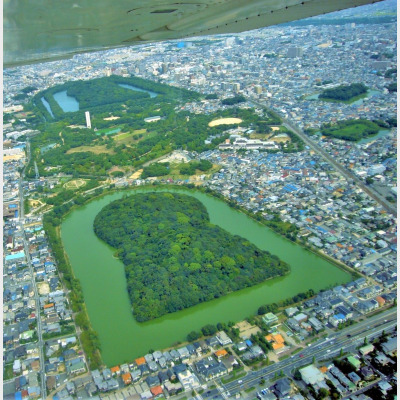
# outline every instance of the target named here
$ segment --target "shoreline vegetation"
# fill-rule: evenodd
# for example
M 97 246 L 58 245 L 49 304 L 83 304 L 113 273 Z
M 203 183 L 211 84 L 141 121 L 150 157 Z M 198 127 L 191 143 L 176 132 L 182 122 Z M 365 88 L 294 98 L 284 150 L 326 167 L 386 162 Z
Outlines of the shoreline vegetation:
M 44 215 L 43 224 L 56 260 L 59 272 L 63 283 L 69 290 L 68 294 L 71 302 L 71 307 L 74 313 L 74 319 L 77 326 L 82 332 L 80 336 L 83 349 L 87 357 L 90 369 L 96 369 L 104 365 L 101 356 L 101 347 L 97 334 L 93 329 L 89 319 L 84 301 L 82 289 L 79 281 L 75 276 L 67 256 L 63 247 L 60 232 L 61 223 L 69 213 L 87 203 L 94 200 L 108 195 L 118 191 L 131 191 L 136 189 L 130 187 L 123 189 L 110 186 L 107 190 L 102 188 L 94 189 L 88 196 L 84 197 L 80 195 L 77 202 L 69 200 L 65 203 L 55 207 L 50 211 Z M 283 233 L 276 230 L 277 226 L 269 225 L 269 221 L 264 218 L 261 214 L 256 215 L 241 207 L 232 201 L 223 197 L 221 194 L 210 189 L 201 187 L 195 187 L 191 184 L 185 185 L 164 185 L 154 184 L 135 187 L 139 190 L 145 188 L 151 188 L 155 190 L 158 188 L 173 188 L 190 190 L 195 189 L 224 201 L 231 207 L 240 211 L 265 226 L 269 227 L 276 233 L 287 238 Z M 337 267 L 349 273 L 354 277 L 362 276 L 351 268 L 319 252 L 318 253 L 312 249 L 303 242 L 297 241 L 297 244 L 302 246 L 306 250 L 318 255 Z M 292 236 L 290 240 L 294 241 Z

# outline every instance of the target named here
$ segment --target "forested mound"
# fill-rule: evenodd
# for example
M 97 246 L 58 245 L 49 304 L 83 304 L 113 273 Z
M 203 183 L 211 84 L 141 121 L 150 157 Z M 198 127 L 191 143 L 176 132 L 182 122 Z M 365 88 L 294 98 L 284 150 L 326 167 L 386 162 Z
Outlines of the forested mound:
M 357 141 L 363 138 L 375 135 L 379 132 L 379 126 L 374 122 L 362 119 L 356 120 L 339 121 L 335 124 L 325 124 L 321 126 L 321 131 L 322 135 L 350 141 Z
M 145 321 L 225 295 L 230 292 L 254 285 L 276 276 L 280 276 L 289 272 L 289 266 L 277 257 L 259 249 L 242 237 L 232 235 L 221 228 L 210 223 L 206 208 L 200 201 L 189 195 L 153 192 L 133 195 L 113 202 L 103 208 L 94 220 L 94 229 L 97 236 L 118 250 L 117 254 L 124 261 L 129 295 L 133 308 L 133 313 L 138 321 Z
M 324 90 L 319 96 L 319 99 L 323 99 L 340 101 L 348 101 L 361 95 L 367 93 L 368 89 L 364 84 L 360 83 L 356 83 L 348 85 L 343 85 L 333 88 Z

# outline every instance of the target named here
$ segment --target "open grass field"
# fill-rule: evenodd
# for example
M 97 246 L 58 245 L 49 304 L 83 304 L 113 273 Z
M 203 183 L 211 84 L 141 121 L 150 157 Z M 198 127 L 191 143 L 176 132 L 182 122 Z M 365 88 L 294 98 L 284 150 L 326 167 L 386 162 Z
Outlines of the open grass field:
M 275 136 L 269 139 L 272 141 L 279 142 L 291 142 L 291 139 L 289 135 L 283 133 Z
M 71 190 L 75 190 L 85 185 L 86 185 L 86 181 L 82 179 L 74 179 L 76 180 L 72 180 L 64 184 L 64 187 L 67 189 Z
M 212 121 L 208 124 L 211 128 L 212 127 L 225 124 L 229 125 L 230 124 L 238 124 L 242 122 L 242 120 L 238 118 L 223 118 L 216 120 Z
M 130 145 L 135 144 L 140 141 L 144 139 L 149 138 L 157 134 L 155 133 L 157 132 L 149 132 L 145 129 L 139 129 L 141 130 L 136 130 L 132 132 L 122 133 L 113 137 L 114 141 L 119 145 L 124 144 L 129 146 Z
M 105 144 L 100 146 L 80 146 L 75 148 L 69 149 L 65 154 L 69 154 L 81 152 L 91 152 L 95 154 L 99 154 L 104 153 L 113 154 L 113 150 L 111 149 L 107 149 Z
M 144 134 L 148 131 L 145 129 L 139 129 L 141 130 L 136 130 L 132 132 L 121 133 L 113 137 L 114 140 L 117 141 L 122 141 L 128 138 L 137 136 L 141 134 Z

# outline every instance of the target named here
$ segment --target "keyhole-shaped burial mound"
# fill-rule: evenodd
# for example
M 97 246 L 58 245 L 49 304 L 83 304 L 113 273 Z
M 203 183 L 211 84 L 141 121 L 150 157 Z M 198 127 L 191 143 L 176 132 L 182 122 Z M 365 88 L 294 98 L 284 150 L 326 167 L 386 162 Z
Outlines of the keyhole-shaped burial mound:
M 231 234 L 218 226 L 210 223 L 208 213 L 204 205 L 192 196 L 182 194 L 149 192 L 137 194 L 117 200 L 104 207 L 96 217 L 94 223 L 94 230 L 97 236 L 116 249 L 124 264 L 128 290 L 134 316 L 139 321 L 145 321 L 223 296 L 231 292 L 255 285 L 273 277 L 285 275 L 289 272 L 289 265 L 267 251 L 261 250 L 244 238 Z

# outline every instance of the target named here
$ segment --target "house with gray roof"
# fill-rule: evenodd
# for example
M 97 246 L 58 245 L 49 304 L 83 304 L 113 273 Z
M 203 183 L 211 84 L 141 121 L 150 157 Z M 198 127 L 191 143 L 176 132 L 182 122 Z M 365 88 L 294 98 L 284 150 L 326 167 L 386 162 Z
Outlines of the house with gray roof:
M 184 360 L 189 359 L 190 355 L 188 350 L 186 346 L 185 346 L 178 349 L 177 350 L 179 354 L 181 360 Z
M 216 361 L 213 357 L 209 356 L 195 363 L 196 370 L 201 374 L 203 378 L 207 381 L 214 379 L 227 373 L 228 372 L 226 366 L 221 362 Z
M 172 358 L 169 352 L 168 351 L 164 351 L 166 352 L 163 352 L 163 357 L 165 358 L 166 362 L 171 362 L 172 360 Z
M 158 362 L 161 368 L 166 368 L 167 364 L 167 362 L 164 356 L 162 356 L 162 357 L 158 359 Z
M 395 354 L 394 353 L 397 349 L 397 337 L 390 337 L 386 342 L 382 344 L 382 348 L 385 353 L 391 355 Z
M 157 361 L 158 361 L 158 359 L 162 357 L 162 352 L 160 351 L 154 351 L 152 355 L 154 360 Z
M 158 368 L 156 361 L 150 361 L 149 363 L 148 361 L 148 366 L 150 370 L 151 371 L 155 372 L 156 370 L 157 372 Z

